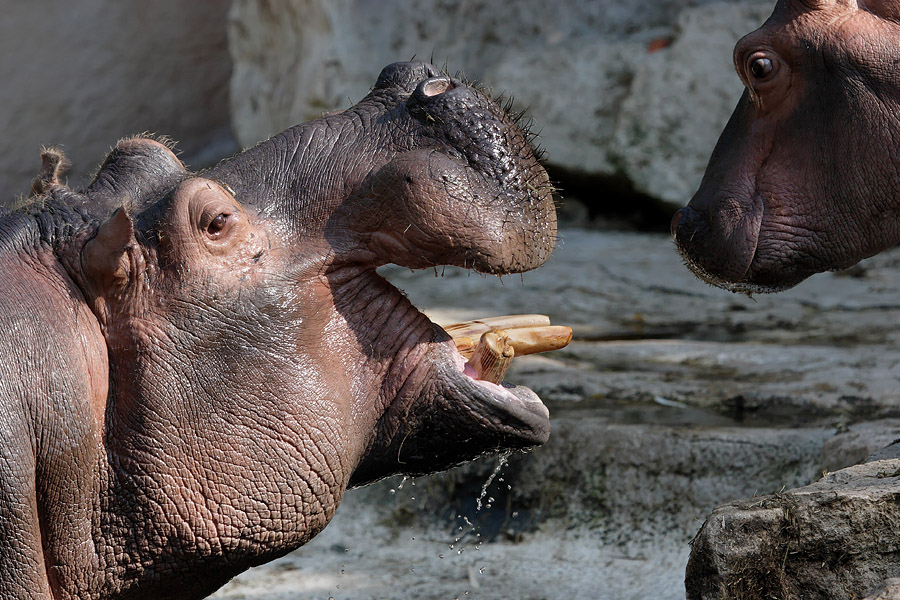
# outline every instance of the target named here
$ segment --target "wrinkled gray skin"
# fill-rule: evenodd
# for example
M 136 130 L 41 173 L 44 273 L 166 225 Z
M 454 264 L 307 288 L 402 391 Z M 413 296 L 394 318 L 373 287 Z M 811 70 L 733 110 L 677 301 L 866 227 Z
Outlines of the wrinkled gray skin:
M 739 292 L 777 291 L 794 285 L 816 272 L 845 268 L 900 242 L 900 175 L 897 158 L 900 154 L 900 2 L 893 0 L 780 0 L 765 25 L 738 42 L 734 52 L 735 67 L 747 88 L 716 147 L 700 187 L 688 206 L 677 213 L 672 221 L 672 234 L 689 267 L 708 282 Z
M 526 138 L 492 101 L 425 63 L 400 63 L 385 68 L 370 95 L 346 111 L 294 127 L 200 175 L 188 172 L 167 147 L 147 138 L 119 142 L 90 186 L 78 194 L 60 183 L 52 155 L 35 186 L 38 198 L 0 220 L 0 472 L 0 598 L 199 598 L 245 569 L 277 557 L 305 543 L 329 522 L 347 488 L 395 473 L 425 474 L 495 450 L 541 444 L 549 434 L 548 411 L 530 390 L 475 381 L 465 374 L 452 341 L 374 271 L 386 262 L 417 268 L 449 263 L 499 275 L 540 266 L 554 246 L 556 221 L 548 181 Z

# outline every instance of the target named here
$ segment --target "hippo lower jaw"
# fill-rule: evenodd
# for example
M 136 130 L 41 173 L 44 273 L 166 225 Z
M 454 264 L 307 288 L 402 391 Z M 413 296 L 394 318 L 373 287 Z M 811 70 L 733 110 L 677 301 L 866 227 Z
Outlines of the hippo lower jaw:
M 478 418 L 490 420 L 495 429 L 503 432 L 506 446 L 512 437 L 517 438 L 516 446 L 524 447 L 544 444 L 549 438 L 550 430 L 549 411 L 537 394 L 527 387 L 513 385 L 505 381 L 497 383 L 482 378 L 460 352 L 450 335 L 442 326 L 432 322 L 434 333 L 433 349 L 429 353 L 429 359 L 434 362 L 436 379 L 447 382 L 447 389 L 454 389 L 461 393 L 453 399 L 468 406 Z
M 370 270 L 364 285 L 370 288 L 377 286 L 381 302 L 403 317 L 397 320 L 391 338 L 403 337 L 402 343 L 382 338 L 372 353 L 379 356 L 390 355 L 390 365 L 381 386 L 383 411 L 375 428 L 375 434 L 350 478 L 349 487 L 357 487 L 399 472 L 410 475 L 432 473 L 483 455 L 505 450 L 527 448 L 543 444 L 550 438 L 549 410 L 531 389 L 502 382 L 498 384 L 481 378 L 457 347 L 450 334 L 411 304 L 401 291 Z
M 549 424 L 549 410 L 543 403 L 536 393 L 524 386 L 516 386 L 505 382 L 497 383 L 481 378 L 474 368 L 458 350 L 455 344 L 451 344 L 452 359 L 463 376 L 463 380 L 470 381 L 487 393 L 478 399 L 482 401 L 496 404 L 498 408 L 508 411 L 520 421 L 528 425 L 530 432 L 534 437 L 534 444 L 542 444 L 547 441 L 550 429 Z M 436 325 L 442 331 L 447 334 L 440 326 Z

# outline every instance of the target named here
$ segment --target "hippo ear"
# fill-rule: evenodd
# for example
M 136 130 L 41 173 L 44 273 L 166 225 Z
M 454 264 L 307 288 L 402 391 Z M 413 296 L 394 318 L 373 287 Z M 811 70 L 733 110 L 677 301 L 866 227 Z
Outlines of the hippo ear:
M 137 247 L 132 220 L 123 207 L 115 211 L 111 217 L 101 224 L 95 236 L 85 244 L 81 257 L 82 269 L 97 294 L 104 295 L 112 289 L 120 289 L 128 283 L 131 275 L 131 256 Z
M 30 197 L 36 197 L 47 193 L 55 187 L 66 187 L 61 178 L 71 165 L 61 149 L 54 147 L 43 149 L 41 155 L 42 163 L 40 171 L 33 181 Z

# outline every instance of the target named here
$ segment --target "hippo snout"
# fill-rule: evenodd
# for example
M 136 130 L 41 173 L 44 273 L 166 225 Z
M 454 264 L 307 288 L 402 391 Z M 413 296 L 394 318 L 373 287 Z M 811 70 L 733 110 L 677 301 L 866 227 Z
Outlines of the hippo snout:
M 689 205 L 678 210 L 673 216 L 670 226 L 670 230 L 674 241 L 683 258 L 687 261 L 689 266 L 696 267 L 703 265 L 704 272 L 709 270 L 706 264 L 710 262 L 710 227 L 707 219 L 704 214 L 693 207 Z M 708 280 L 708 276 L 703 278 Z
M 385 67 L 381 72 L 373 89 L 394 89 L 398 88 L 411 93 L 425 80 L 441 76 L 440 71 L 431 64 L 423 62 L 396 62 Z
M 763 211 L 762 198 L 754 197 L 750 203 L 741 203 L 729 198 L 718 198 L 719 204 L 711 204 L 710 198 L 704 196 L 701 189 L 688 206 L 679 209 L 672 218 L 670 229 L 678 250 L 688 266 L 697 276 L 714 285 L 735 291 L 750 289 L 746 279 L 749 275 L 756 251 Z M 731 206 L 732 210 L 706 211 L 706 207 L 712 205 L 719 206 L 724 203 Z

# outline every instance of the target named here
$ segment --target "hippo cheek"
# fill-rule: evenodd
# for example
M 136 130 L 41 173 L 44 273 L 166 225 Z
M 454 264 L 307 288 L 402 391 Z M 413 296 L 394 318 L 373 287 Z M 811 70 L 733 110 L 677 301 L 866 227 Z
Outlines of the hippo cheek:
M 864 258 L 871 256 L 890 246 L 896 237 L 883 236 L 886 226 L 894 217 L 879 212 L 871 221 L 868 215 L 857 215 L 852 212 L 839 218 L 820 208 L 818 212 L 780 209 L 785 205 L 789 207 L 818 205 L 813 200 L 792 198 L 792 202 L 783 202 L 769 210 L 762 224 L 756 254 L 745 279 L 761 291 L 774 292 L 790 288 L 816 273 L 847 268 Z
M 742 291 L 743 281 L 755 257 L 764 210 L 764 204 L 761 197 L 754 195 L 748 201 L 741 201 L 734 197 L 717 198 L 707 202 L 700 199 L 701 189 L 689 205 L 679 210 L 672 219 L 671 229 L 676 245 L 687 265 L 697 276 L 711 284 L 734 291 Z M 705 206 L 712 206 L 715 210 L 709 210 Z

